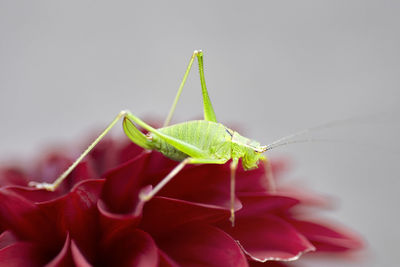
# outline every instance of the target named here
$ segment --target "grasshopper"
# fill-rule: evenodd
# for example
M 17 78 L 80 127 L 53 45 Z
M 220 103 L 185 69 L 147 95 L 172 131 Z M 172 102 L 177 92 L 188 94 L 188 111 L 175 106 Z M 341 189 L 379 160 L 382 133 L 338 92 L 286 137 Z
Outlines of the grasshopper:
M 237 132 L 218 122 L 207 91 L 204 75 L 203 54 L 202 50 L 195 50 L 192 55 L 169 113 L 162 128 L 155 129 L 127 110 L 121 111 L 107 127 L 73 163 L 70 167 L 66 170 L 52 183 L 46 183 L 30 182 L 29 185 L 40 189 L 53 191 L 58 187 L 81 161 L 116 124 L 119 120 L 123 118 L 123 130 L 132 142 L 147 150 L 157 150 L 167 157 L 176 161 L 180 162 L 173 170 L 150 191 L 142 191 L 139 195 L 140 199 L 145 202 L 151 199 L 188 164 L 226 164 L 230 159 L 230 220 L 233 227 L 235 219 L 234 203 L 235 197 L 235 174 L 240 158 L 243 168 L 247 170 L 257 168 L 260 160 L 266 164 L 266 178 L 269 185 L 269 189 L 272 193 L 275 188 L 269 163 L 263 152 L 267 151 L 292 136 L 285 137 L 269 145 L 262 145 L 258 142 L 242 136 Z M 204 107 L 204 119 L 189 121 L 172 125 L 169 125 L 189 73 L 195 59 L 197 57 Z M 142 133 L 137 127 L 141 127 L 146 130 L 147 134 Z

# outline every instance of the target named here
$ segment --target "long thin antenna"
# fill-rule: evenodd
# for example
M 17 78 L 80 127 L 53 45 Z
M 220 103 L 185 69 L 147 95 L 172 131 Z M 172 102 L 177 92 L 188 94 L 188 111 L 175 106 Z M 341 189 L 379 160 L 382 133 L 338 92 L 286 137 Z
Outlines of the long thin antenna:
M 362 143 L 351 140 L 331 139 L 304 138 L 304 139 L 287 140 L 273 145 L 268 146 L 264 146 L 266 147 L 265 151 L 274 149 L 278 147 L 285 146 L 290 144 L 303 143 L 313 143 L 317 142 L 330 143 L 338 143 L 357 146 L 361 146 L 363 149 L 367 149 L 369 151 L 373 150 L 374 151 L 380 151 L 386 153 L 390 153 L 394 155 L 399 155 L 400 151 L 396 149 L 391 149 L 386 147 L 382 147 L 381 143 L 376 144 L 366 143 Z
M 266 150 L 268 151 L 269 150 L 274 149 L 278 147 L 283 146 L 290 144 L 299 143 L 319 142 L 336 142 L 336 140 L 325 139 L 307 138 L 306 139 L 288 140 L 284 142 L 273 144 L 275 145 L 268 145 Z
M 276 145 L 293 138 L 299 136 L 312 132 L 319 130 L 331 128 L 340 125 L 344 125 L 349 123 L 360 122 L 361 119 L 364 119 L 371 118 L 371 116 L 360 116 L 362 117 L 348 118 L 350 119 L 337 120 L 322 124 L 313 127 L 307 128 L 302 130 L 283 137 L 278 139 L 271 143 L 267 145 L 266 144 L 267 150 L 271 149 L 271 147 L 276 147 Z

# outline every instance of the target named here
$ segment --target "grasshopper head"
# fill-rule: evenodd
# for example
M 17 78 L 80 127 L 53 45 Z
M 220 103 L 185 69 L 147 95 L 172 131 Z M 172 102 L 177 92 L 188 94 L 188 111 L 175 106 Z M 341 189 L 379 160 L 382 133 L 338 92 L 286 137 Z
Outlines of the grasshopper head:
M 243 168 L 247 170 L 257 168 L 259 160 L 263 160 L 266 157 L 262 154 L 267 150 L 267 146 L 261 146 L 258 142 L 242 136 L 235 132 L 234 131 L 232 138 L 232 157 L 237 158 L 242 158 L 242 162 Z
M 266 147 L 264 146 L 256 146 L 252 148 L 247 148 L 245 153 L 242 158 L 242 162 L 244 169 L 249 170 L 249 169 L 253 169 L 258 167 L 258 162 L 265 159 L 265 157 L 262 153 L 266 151 Z

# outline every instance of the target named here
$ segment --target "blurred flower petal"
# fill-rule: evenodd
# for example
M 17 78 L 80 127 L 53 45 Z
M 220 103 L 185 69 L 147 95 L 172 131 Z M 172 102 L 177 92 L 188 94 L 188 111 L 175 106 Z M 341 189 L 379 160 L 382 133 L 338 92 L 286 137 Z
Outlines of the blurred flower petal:
M 143 219 L 141 222 L 140 227 L 155 236 L 161 235 L 171 230 L 187 223 L 196 222 L 208 223 L 211 224 L 220 220 L 228 220 L 230 214 L 229 210 L 218 206 L 189 202 L 170 198 L 160 197 L 156 197 L 146 205 L 143 212 Z
M 229 235 L 218 229 L 212 226 L 196 224 L 189 224 L 178 228 L 174 231 L 170 231 L 169 233 L 158 239 L 158 243 L 161 249 L 167 253 L 172 258 L 181 266 L 235 266 L 239 267 L 244 266 L 248 266 L 248 264 L 245 256 L 237 244 Z
M 101 263 L 107 266 L 133 266 L 154 267 L 158 266 L 158 262 L 159 258 L 158 253 L 158 249 L 150 235 L 138 229 L 124 229 L 120 228 L 115 231 L 105 239 L 101 240 L 101 247 L 104 254 L 102 255 L 103 259 Z
M 220 226 L 235 239 L 237 240 L 243 249 L 253 260 L 263 262 L 271 260 L 289 261 L 298 259 L 303 254 L 315 250 L 315 248 L 304 236 L 288 223 L 276 216 L 272 215 L 261 215 L 257 216 L 245 217 L 238 216 L 234 228 L 227 224 Z
M 0 250 L 0 265 L 3 266 L 15 267 L 26 266 L 33 266 L 31 267 L 42 266 L 45 262 L 45 261 L 38 251 L 37 247 L 33 244 L 29 242 L 17 242 L 1 249 Z
M 363 243 L 360 237 L 358 237 L 353 233 L 337 225 L 333 226 L 326 226 L 320 223 L 318 224 L 313 222 L 296 220 L 292 220 L 291 223 L 296 229 L 306 236 L 309 241 L 316 247 L 318 251 L 323 251 L 327 252 L 334 251 L 340 252 L 341 251 L 355 250 L 363 247 Z

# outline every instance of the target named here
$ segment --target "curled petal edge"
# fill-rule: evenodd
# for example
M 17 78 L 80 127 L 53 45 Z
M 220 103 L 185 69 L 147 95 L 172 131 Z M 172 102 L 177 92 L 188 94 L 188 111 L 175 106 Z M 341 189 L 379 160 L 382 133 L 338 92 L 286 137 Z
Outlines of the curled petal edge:
M 284 261 L 286 262 L 298 260 L 302 255 L 307 253 L 310 252 L 316 251 L 316 248 L 313 246 L 304 250 L 299 252 L 299 253 L 292 257 L 288 258 L 273 257 L 263 258 L 261 259 L 254 256 L 250 253 L 241 245 L 240 241 L 236 240 L 235 239 L 236 242 L 245 254 L 250 257 L 253 261 L 264 263 L 268 261 Z

